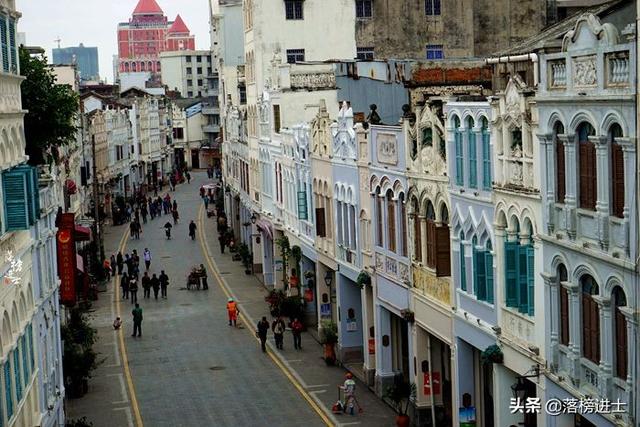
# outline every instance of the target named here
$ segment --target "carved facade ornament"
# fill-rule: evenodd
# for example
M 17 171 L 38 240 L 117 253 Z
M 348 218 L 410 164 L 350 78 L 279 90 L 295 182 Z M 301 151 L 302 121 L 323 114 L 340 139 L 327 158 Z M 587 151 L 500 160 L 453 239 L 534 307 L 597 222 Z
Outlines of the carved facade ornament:
M 378 133 L 376 139 L 377 152 L 378 162 L 391 165 L 397 165 L 398 161 L 398 155 L 397 138 L 395 134 L 391 133 Z
M 333 140 L 333 151 L 335 156 L 343 158 L 356 159 L 356 135 L 353 126 L 353 110 L 346 102 L 342 102 L 342 106 L 338 115 L 338 119 L 337 123 L 332 124 L 331 129 Z
M 613 24 L 608 23 L 602 24 L 597 16 L 590 14 L 583 14 L 576 22 L 574 29 L 566 33 L 563 39 L 562 46 L 562 51 L 564 52 L 596 47 L 599 45 L 608 46 L 612 46 L 619 43 L 619 32 Z
M 524 84 L 518 76 L 510 78 L 510 79 L 505 90 L 505 113 L 508 117 L 504 120 L 511 120 L 516 123 L 520 123 L 522 118 L 521 103 L 521 91 L 524 86 Z
M 574 86 L 579 87 L 595 86 L 597 83 L 596 56 L 592 56 L 578 57 L 573 60 L 574 77 L 573 75 L 574 82 Z
M 271 107 L 269 93 L 265 92 L 259 99 L 258 103 L 260 126 L 260 137 L 268 137 L 270 134 L 270 129 Z
M 300 89 L 317 89 L 336 88 L 336 83 L 335 74 L 331 72 L 323 72 L 321 73 L 312 73 L 290 74 L 290 80 L 291 88 Z
M 359 168 L 359 172 L 360 190 L 361 192 L 368 193 L 369 191 L 369 174 L 367 169 L 363 168 Z
M 523 179 L 523 167 L 522 163 L 518 162 L 512 162 L 511 165 L 511 172 L 510 183 L 518 185 L 522 185 Z

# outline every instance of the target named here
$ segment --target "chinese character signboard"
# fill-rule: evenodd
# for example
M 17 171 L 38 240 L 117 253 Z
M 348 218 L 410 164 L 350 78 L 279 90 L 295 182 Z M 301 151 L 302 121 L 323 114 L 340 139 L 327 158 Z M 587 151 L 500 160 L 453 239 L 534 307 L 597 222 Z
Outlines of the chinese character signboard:
M 424 387 L 423 392 L 425 396 L 430 396 L 433 389 L 434 396 L 440 394 L 440 372 L 432 372 L 433 382 L 431 381 L 429 371 L 424 374 Z
M 74 214 L 64 214 L 57 235 L 58 267 L 58 274 L 61 280 L 60 293 L 60 297 L 63 304 L 68 305 L 74 305 L 76 301 L 75 276 L 76 266 L 76 261 L 75 242 L 73 233 L 74 231 Z

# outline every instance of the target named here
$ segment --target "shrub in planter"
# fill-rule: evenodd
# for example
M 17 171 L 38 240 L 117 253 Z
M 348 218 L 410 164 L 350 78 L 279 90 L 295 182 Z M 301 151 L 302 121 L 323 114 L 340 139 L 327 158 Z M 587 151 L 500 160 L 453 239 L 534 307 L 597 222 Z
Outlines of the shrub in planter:
M 504 361 L 504 355 L 502 351 L 498 345 L 494 344 L 487 347 L 481 354 L 481 359 L 483 364 L 495 363 L 502 364 Z
M 397 380 L 394 384 L 386 388 L 383 394 L 383 399 L 387 399 L 398 413 L 396 420 L 396 425 L 399 427 L 409 426 L 410 420 L 407 413 L 410 402 L 416 397 L 416 387 L 415 383 L 410 383 L 403 380 Z
M 272 289 L 265 298 L 265 301 L 269 304 L 271 316 L 275 317 L 279 316 L 282 303 L 286 297 L 285 293 L 282 290 Z
M 330 321 L 324 320 L 321 325 L 322 325 L 320 336 L 321 343 L 323 344 L 324 352 L 323 358 L 324 358 L 326 364 L 330 366 L 335 364 L 336 360 L 335 345 L 338 341 L 338 332 L 336 323 Z
M 369 274 L 365 271 L 361 271 L 357 278 L 356 284 L 362 289 L 365 285 L 371 285 L 371 278 Z
M 91 376 L 91 371 L 98 366 L 97 358 L 97 354 L 92 347 L 96 340 L 96 330 L 91 327 L 88 322 L 85 314 L 77 308 L 71 310 L 69 322 L 61 327 L 61 338 L 64 343 L 63 356 L 63 367 L 65 374 L 65 387 L 69 392 L 70 397 L 80 397 L 86 393 L 87 381 Z
M 281 302 L 279 309 L 280 315 L 287 317 L 292 321 L 296 318 L 302 321 L 304 312 L 303 309 L 303 305 L 299 296 L 293 296 L 284 298 Z

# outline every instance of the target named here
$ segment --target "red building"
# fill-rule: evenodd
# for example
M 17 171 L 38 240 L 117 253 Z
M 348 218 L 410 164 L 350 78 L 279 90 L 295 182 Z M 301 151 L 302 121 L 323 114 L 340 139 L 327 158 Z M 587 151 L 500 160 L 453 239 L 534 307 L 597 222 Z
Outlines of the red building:
M 187 50 L 195 50 L 195 37 L 191 35 L 189 30 L 179 14 L 174 21 L 168 21 L 163 11 L 155 0 L 139 0 L 128 23 L 118 23 L 118 44 L 119 72 L 134 72 L 147 71 L 157 74 L 161 73 L 159 54 L 164 51 Z

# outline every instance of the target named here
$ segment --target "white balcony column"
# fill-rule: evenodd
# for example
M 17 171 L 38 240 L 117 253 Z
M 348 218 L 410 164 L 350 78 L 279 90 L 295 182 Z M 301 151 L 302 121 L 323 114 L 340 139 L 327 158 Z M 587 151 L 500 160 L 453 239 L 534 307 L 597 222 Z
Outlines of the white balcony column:
M 565 175 L 566 189 L 564 210 L 566 230 L 571 239 L 575 239 L 576 235 L 576 218 L 577 196 L 577 166 L 577 157 L 576 153 L 577 139 L 576 135 L 570 134 L 560 134 L 556 137 L 563 142 L 565 153 Z
M 612 387 L 612 375 L 613 347 L 612 345 L 614 332 L 611 313 L 611 299 L 598 296 L 592 297 L 598 305 L 600 341 L 600 357 L 598 373 L 598 387 L 600 396 L 606 397 L 611 395 Z

